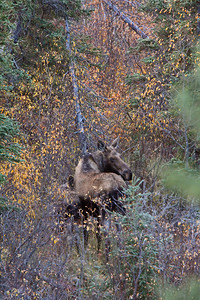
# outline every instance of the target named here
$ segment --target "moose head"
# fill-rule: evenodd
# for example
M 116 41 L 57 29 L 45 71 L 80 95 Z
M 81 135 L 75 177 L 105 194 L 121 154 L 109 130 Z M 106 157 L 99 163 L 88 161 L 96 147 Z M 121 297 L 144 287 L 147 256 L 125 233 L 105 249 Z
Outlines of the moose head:
M 119 139 L 117 138 L 112 142 L 110 146 L 106 146 L 103 141 L 99 141 L 97 145 L 98 149 L 97 153 L 100 154 L 101 158 L 101 163 L 103 171 L 104 172 L 111 172 L 122 176 L 122 178 L 126 181 L 130 181 L 132 178 L 132 172 L 128 165 L 121 159 L 120 155 L 117 151 L 118 143 Z M 98 155 L 96 155 L 95 160 L 99 161 L 98 160 Z

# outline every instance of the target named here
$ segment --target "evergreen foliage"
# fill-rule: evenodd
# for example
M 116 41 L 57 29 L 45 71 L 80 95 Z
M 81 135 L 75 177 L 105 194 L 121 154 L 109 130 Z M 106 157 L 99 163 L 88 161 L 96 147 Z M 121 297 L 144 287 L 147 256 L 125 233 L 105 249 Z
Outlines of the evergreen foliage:
M 21 161 L 20 157 L 22 152 L 22 148 L 19 143 L 15 140 L 19 135 L 20 134 L 19 130 L 19 126 L 16 121 L 14 121 L 8 117 L 2 114 L 0 114 L 0 164 L 4 165 L 6 163 L 15 163 Z M 6 197 L 2 195 L 0 195 L 0 213 L 8 208 Z M 6 176 L 0 173 L 0 186 L 5 182 L 6 178 Z
M 19 162 L 22 148 L 18 143 L 14 141 L 15 137 L 19 137 L 19 126 L 16 121 L 11 120 L 10 118 L 2 114 L 0 116 L 0 159 L 1 163 L 4 162 Z

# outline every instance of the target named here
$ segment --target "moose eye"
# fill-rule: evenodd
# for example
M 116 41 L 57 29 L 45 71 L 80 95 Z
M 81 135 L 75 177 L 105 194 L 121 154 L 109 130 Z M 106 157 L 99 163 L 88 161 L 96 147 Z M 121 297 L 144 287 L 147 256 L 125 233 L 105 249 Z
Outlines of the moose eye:
M 114 158 L 110 158 L 110 162 L 113 163 L 115 162 L 115 159 Z

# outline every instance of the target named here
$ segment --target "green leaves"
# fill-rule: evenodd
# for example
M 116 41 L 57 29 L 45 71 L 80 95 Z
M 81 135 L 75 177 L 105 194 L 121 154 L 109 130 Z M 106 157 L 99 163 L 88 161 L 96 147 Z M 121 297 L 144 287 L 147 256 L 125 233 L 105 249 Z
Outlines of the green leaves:
M 193 280 L 189 280 L 189 281 L 190 282 L 185 285 L 178 288 L 171 288 L 169 287 L 165 292 L 164 298 L 161 299 L 165 300 L 190 300 L 188 299 L 198 300 L 199 298 L 200 290 L 200 286 L 198 281 Z
M 20 157 L 22 152 L 22 148 L 18 143 L 14 141 L 15 137 L 19 137 L 19 128 L 17 123 L 6 116 L 2 114 L 0 114 L 0 164 L 7 162 L 13 163 L 21 161 Z M 0 214 L 2 213 L 1 212 L 8 209 L 9 207 L 7 203 L 7 198 L 5 197 L 0 195 Z M 0 173 L 0 187 L 2 183 L 6 181 L 6 176 Z
M 196 132 L 200 132 L 200 117 L 199 119 L 200 113 L 200 68 L 198 68 L 190 77 L 186 84 L 185 85 L 177 96 L 177 103 L 181 110 L 181 112 L 185 120 L 194 128 Z
M 200 139 L 200 118 L 199 120 L 200 112 L 200 68 L 197 68 L 189 77 L 188 79 L 184 77 L 182 81 L 182 86 L 176 98 L 176 104 L 179 109 L 185 124 L 185 135 L 192 134 L 193 139 L 198 143 Z M 165 174 L 165 182 L 168 187 L 182 194 L 187 197 L 191 197 L 200 201 L 200 186 L 199 184 L 200 174 L 199 170 L 196 170 L 189 166 L 186 168 L 181 168 L 178 166 L 174 165 L 168 169 Z M 188 153 L 189 151 L 189 144 L 186 148 L 185 152 Z M 186 132 L 187 128 L 189 128 L 189 133 Z M 188 139 L 188 137 L 185 138 Z
M 15 162 L 19 162 L 20 160 L 20 156 L 22 151 L 22 147 L 16 142 L 14 140 L 15 137 L 19 136 L 19 128 L 16 122 L 7 117 L 2 114 L 0 116 L 0 161 Z
M 199 182 L 200 176 L 200 172 L 196 171 L 192 169 L 179 168 L 175 166 L 167 169 L 167 170 L 164 174 L 165 179 L 164 181 L 166 186 L 172 190 L 181 194 L 185 197 L 191 197 L 196 200 L 200 200 L 200 187 Z

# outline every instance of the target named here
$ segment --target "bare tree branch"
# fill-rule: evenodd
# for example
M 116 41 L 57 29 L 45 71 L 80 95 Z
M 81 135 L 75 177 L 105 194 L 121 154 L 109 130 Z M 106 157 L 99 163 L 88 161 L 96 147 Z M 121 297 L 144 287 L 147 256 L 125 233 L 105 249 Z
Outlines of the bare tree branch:
M 144 39 L 146 39 L 150 37 L 142 31 L 137 25 L 135 25 L 133 21 L 131 21 L 129 17 L 128 17 L 122 12 L 118 9 L 116 5 L 112 4 L 110 1 L 104 0 L 102 1 L 109 6 L 109 8 L 113 10 L 124 22 L 128 24 L 131 29 L 133 30 Z

